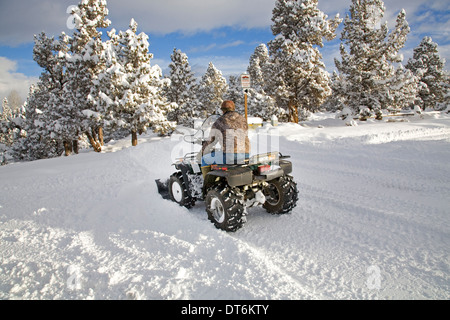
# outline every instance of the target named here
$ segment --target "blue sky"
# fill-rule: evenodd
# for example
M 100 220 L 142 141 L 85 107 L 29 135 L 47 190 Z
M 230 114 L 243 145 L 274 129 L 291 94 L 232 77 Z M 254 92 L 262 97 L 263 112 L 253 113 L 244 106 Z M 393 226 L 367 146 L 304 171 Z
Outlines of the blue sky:
M 150 52 L 154 54 L 153 63 L 160 65 L 165 72 L 174 48 L 180 49 L 188 55 L 190 63 L 197 76 L 201 77 L 206 70 L 208 63 L 212 62 L 225 76 L 242 73 L 246 70 L 249 58 L 258 44 L 270 41 L 274 37 L 270 31 L 272 11 L 276 0 L 194 0 L 108 0 L 109 18 L 112 22 L 110 29 L 126 30 L 132 17 L 139 23 L 139 31 L 149 34 Z M 72 33 L 66 24 L 71 17 L 67 12 L 69 6 L 78 4 L 78 0 L 0 0 L 0 99 L 8 95 L 11 90 L 17 90 L 25 98 L 30 84 L 37 81 L 41 70 L 32 59 L 33 35 L 45 31 L 48 35 L 57 37 L 61 32 Z M 404 7 L 411 29 L 406 46 L 402 51 L 405 63 L 424 36 L 431 36 L 438 45 L 441 57 L 447 60 L 447 70 L 450 62 L 450 0 L 385 0 L 386 13 L 384 18 L 392 30 L 397 13 Z M 348 11 L 352 0 L 319 0 L 319 8 L 332 18 L 338 12 L 343 19 Z M 321 52 L 328 71 L 334 71 L 334 58 L 339 56 L 339 39 L 342 28 L 341 23 L 336 40 L 326 43 Z

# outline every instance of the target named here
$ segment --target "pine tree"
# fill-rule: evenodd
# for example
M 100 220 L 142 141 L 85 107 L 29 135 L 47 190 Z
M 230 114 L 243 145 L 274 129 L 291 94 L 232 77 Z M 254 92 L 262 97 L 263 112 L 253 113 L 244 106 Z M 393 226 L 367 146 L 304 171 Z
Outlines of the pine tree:
M 221 105 L 224 100 L 224 96 L 228 89 L 228 85 L 225 78 L 223 77 L 222 72 L 215 67 L 212 62 L 210 62 L 205 74 L 203 76 L 199 86 L 199 94 L 200 108 L 196 112 L 196 116 L 202 118 L 206 118 L 211 115 L 218 113 Z
M 5 121 L 9 121 L 9 120 L 12 116 L 12 111 L 9 103 L 8 98 L 4 98 L 2 103 L 0 115 L 0 119 Z
M 274 99 L 264 93 L 259 92 L 254 89 L 250 89 L 248 97 L 248 112 L 250 116 L 259 117 L 265 121 L 269 121 L 274 115 L 279 119 L 284 119 L 285 113 L 284 109 L 277 107 Z
M 290 121 L 299 122 L 299 107 L 307 110 L 314 111 L 320 106 L 331 93 L 329 85 L 329 76 L 322 61 L 322 56 L 317 47 L 323 47 L 323 39 L 330 41 L 335 38 L 335 31 L 341 20 L 338 16 L 328 21 L 327 16 L 317 8 L 318 0 L 278 0 L 273 11 L 273 20 L 272 31 L 275 39 L 269 42 L 269 50 L 271 59 L 267 74 L 269 81 L 267 88 L 269 94 L 276 97 L 277 103 L 282 104 L 289 109 Z
M 255 50 L 253 54 L 251 55 L 249 63 L 248 72 L 251 77 L 252 84 L 252 88 L 259 92 L 263 92 L 265 87 L 265 79 L 266 79 L 265 75 L 270 59 L 268 49 L 265 44 L 260 44 Z
M 67 82 L 68 76 L 65 66 L 65 54 L 69 49 L 68 43 L 70 38 L 63 33 L 59 39 L 49 38 L 44 32 L 35 37 L 35 44 L 33 50 L 33 58 L 43 70 L 38 83 L 30 92 L 27 102 L 27 110 L 25 118 L 30 121 L 25 124 L 27 135 L 25 139 L 21 139 L 20 146 L 14 149 L 15 158 L 22 160 L 26 159 L 30 160 L 41 159 L 41 155 L 54 153 L 46 151 L 47 141 L 56 140 L 67 146 L 66 155 L 72 150 L 71 143 L 77 138 L 75 133 L 78 129 L 78 120 L 71 115 L 69 108 L 65 108 L 63 99 L 64 91 L 64 86 Z M 22 147 L 23 158 L 16 152 Z M 39 113 L 39 120 L 35 121 L 35 111 Z M 39 139 L 34 139 L 35 135 L 34 132 L 38 132 Z M 35 151 L 40 148 L 41 149 L 38 156 Z
M 274 78 L 270 74 L 272 65 L 270 60 L 269 51 L 265 44 L 260 44 L 251 56 L 249 62 L 248 72 L 251 77 L 252 86 L 248 91 L 248 109 L 249 115 L 262 118 L 264 120 L 270 120 L 274 115 L 283 120 L 284 116 L 284 109 L 276 106 L 275 99 L 266 93 L 266 91 L 271 91 L 270 84 L 277 85 L 276 81 L 270 81 Z M 278 78 L 279 74 L 274 77 Z
M 197 94 L 198 86 L 193 72 L 192 71 L 186 54 L 175 48 L 171 57 L 171 63 L 169 64 L 170 72 L 169 78 L 171 83 L 165 90 L 165 94 L 168 100 L 168 101 L 176 103 L 178 107 L 170 114 L 171 118 L 179 124 L 189 126 L 193 126 L 194 118 L 194 110 L 197 109 L 198 103 Z
M 244 92 L 240 82 L 240 77 L 232 75 L 228 77 L 228 89 L 226 93 L 223 98 L 225 100 L 230 100 L 234 102 L 236 107 L 236 111 L 240 113 L 240 114 L 244 116 L 245 110 Z
M 419 46 L 414 49 L 413 53 L 413 57 L 409 59 L 406 68 L 412 71 L 414 75 L 419 78 L 419 88 L 417 104 L 424 110 L 427 108 L 435 108 L 438 104 L 443 102 L 444 98 L 447 93 L 444 85 L 446 78 L 444 69 L 445 61 L 440 58 L 438 51 L 437 44 L 432 41 L 431 37 L 424 37 Z
M 102 40 L 102 33 L 100 30 L 108 27 L 111 22 L 106 18 L 108 14 L 107 4 L 105 0 L 82 0 L 79 4 L 73 11 L 76 29 L 70 42 L 71 47 L 68 53 L 62 52 L 61 55 L 66 57 L 65 65 L 67 72 L 70 76 L 65 84 L 62 104 L 66 110 L 60 112 L 63 120 L 62 126 L 68 128 L 71 133 L 72 140 L 76 139 L 83 131 L 87 135 L 90 142 L 95 151 L 100 152 L 103 138 L 102 121 L 102 113 L 97 109 L 98 104 L 93 101 L 92 97 L 96 96 L 94 83 L 105 70 L 106 65 L 105 54 L 105 46 Z M 73 121 L 78 123 L 78 129 L 75 129 L 72 125 Z
M 330 112 L 336 112 L 342 110 L 345 106 L 343 97 L 345 96 L 346 90 L 346 83 L 344 77 L 339 74 L 335 71 L 334 71 L 331 77 L 331 81 L 330 86 L 332 90 L 332 95 L 327 98 L 326 102 L 321 106 Z
M 8 98 L 8 101 L 11 108 L 11 110 L 15 110 L 19 109 L 22 105 L 23 103 L 22 99 L 17 91 L 18 90 L 12 90 L 9 94 L 7 98 Z
M 391 106 L 389 111 L 398 111 L 404 109 L 410 109 L 414 104 L 418 91 L 418 78 L 414 76 L 410 70 L 406 69 L 401 65 L 400 65 L 395 72 L 394 76 L 390 80 L 387 84 L 390 89 L 390 93 L 388 97 Z
M 64 150 L 63 142 L 55 132 L 50 132 L 49 126 L 51 123 L 46 106 L 46 102 L 49 98 L 49 91 L 46 83 L 42 81 L 42 75 L 41 79 L 36 86 L 32 86 L 26 102 L 17 118 L 21 119 L 15 139 L 16 139 L 12 149 L 12 156 L 17 161 L 30 161 L 51 158 L 60 156 Z
M 13 135 L 10 124 L 12 117 L 12 111 L 9 105 L 8 99 L 6 98 L 5 97 L 2 103 L 2 109 L 0 115 L 0 144 L 3 144 L 9 147 L 12 145 L 13 141 Z
M 447 70 L 445 73 L 444 81 L 442 86 L 444 91 L 444 95 L 443 100 L 442 102 L 437 104 L 437 109 L 443 111 L 447 111 L 445 112 L 450 113 L 450 74 Z
M 391 90 L 395 91 L 396 87 L 391 88 L 390 85 L 396 72 L 393 63 L 400 63 L 403 58 L 398 52 L 404 45 L 409 29 L 404 9 L 398 14 L 395 29 L 389 34 L 387 23 L 381 24 L 381 20 L 384 15 L 385 9 L 383 1 L 379 0 L 353 0 L 350 9 L 350 16 L 347 16 L 344 22 L 344 27 L 341 37 L 341 61 L 335 60 L 336 66 L 339 71 L 343 81 L 341 85 L 344 91 L 340 93 L 340 101 L 353 109 L 356 114 L 362 109 L 376 110 L 390 108 L 393 101 L 390 97 L 392 95 Z
M 0 165 L 6 165 L 8 161 L 7 160 L 7 152 L 13 141 L 12 137 L 12 133 L 10 129 L 10 121 L 12 114 L 7 98 L 4 99 L 1 106 L 0 113 Z
M 108 44 L 107 65 L 106 71 L 96 84 L 99 88 L 99 101 L 109 126 L 125 128 L 131 132 L 133 146 L 137 145 L 137 135 L 146 132 L 149 127 L 156 132 L 163 135 L 173 130 L 174 124 L 167 120 L 167 116 L 172 107 L 163 96 L 163 89 L 167 81 L 162 80 L 162 72 L 159 66 L 151 66 L 150 62 L 153 57 L 149 50 L 148 36 L 144 33 L 137 34 L 138 23 L 132 19 L 128 30 L 117 35 L 114 30 L 109 33 L 111 40 Z

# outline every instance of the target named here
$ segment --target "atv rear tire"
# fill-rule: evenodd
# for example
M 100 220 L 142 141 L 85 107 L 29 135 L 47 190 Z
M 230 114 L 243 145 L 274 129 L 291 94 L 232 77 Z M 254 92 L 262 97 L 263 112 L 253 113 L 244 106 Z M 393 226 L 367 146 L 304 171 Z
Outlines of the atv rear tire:
M 189 209 L 195 205 L 195 200 L 188 194 L 187 189 L 185 183 L 183 179 L 182 173 L 179 172 L 174 174 L 170 177 L 168 189 L 169 191 L 170 199 L 180 205 L 185 207 Z
M 214 224 L 216 228 L 229 232 L 234 232 L 241 228 L 246 222 L 245 211 L 243 203 L 243 197 L 227 185 L 222 183 L 209 189 L 206 198 L 206 211 L 207 211 L 209 220 Z
M 263 206 L 266 210 L 268 212 L 272 214 L 285 214 L 290 212 L 296 207 L 298 199 L 298 192 L 297 185 L 294 181 L 292 177 L 288 176 L 284 176 L 277 179 L 268 182 L 269 185 L 263 190 L 263 192 L 266 198 L 266 201 Z

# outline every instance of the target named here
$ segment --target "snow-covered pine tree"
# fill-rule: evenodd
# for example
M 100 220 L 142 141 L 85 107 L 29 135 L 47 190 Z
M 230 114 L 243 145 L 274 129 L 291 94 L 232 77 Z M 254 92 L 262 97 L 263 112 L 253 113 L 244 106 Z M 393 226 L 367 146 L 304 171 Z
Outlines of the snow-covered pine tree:
M 4 98 L 1 106 L 0 113 L 0 165 L 5 165 L 8 163 L 7 158 L 7 153 L 11 146 L 13 142 L 13 135 L 12 131 L 10 127 L 10 123 L 12 115 L 11 109 L 9 106 L 8 99 Z
M 9 94 L 7 98 L 12 111 L 14 111 L 18 109 L 22 106 L 23 102 L 22 97 L 21 99 L 20 95 L 17 90 L 12 90 Z
M 265 121 L 269 121 L 274 115 L 279 119 L 283 119 L 285 115 L 284 109 L 277 107 L 273 98 L 267 95 L 263 92 L 259 92 L 254 89 L 249 89 L 248 102 L 248 113 L 250 116 L 259 117 Z
M 234 102 L 236 106 L 236 111 L 240 113 L 242 115 L 244 115 L 245 111 L 245 105 L 244 92 L 240 82 L 240 77 L 232 75 L 228 77 L 228 89 L 226 93 L 223 98 L 225 100 L 230 100 Z
M 335 63 L 343 82 L 341 85 L 340 100 L 357 114 L 362 109 L 378 110 L 391 107 L 392 99 L 390 99 L 391 91 L 398 90 L 395 85 L 392 89 L 389 85 L 396 72 L 393 63 L 400 63 L 403 58 L 398 51 L 403 47 L 410 29 L 406 20 L 406 15 L 404 9 L 398 14 L 395 29 L 389 34 L 387 23 L 381 24 L 385 9 L 383 1 L 379 0 L 352 0 L 350 15 L 345 18 L 343 31 L 341 37 L 341 61 L 335 59 Z
M 446 70 L 445 74 L 445 78 L 442 87 L 443 85 L 444 95 L 443 100 L 442 102 L 437 104 L 437 109 L 445 112 L 450 113 L 450 72 Z
M 43 75 L 41 75 L 41 79 L 36 85 L 31 87 L 27 100 L 20 112 L 16 117 L 16 124 L 18 130 L 15 135 L 15 142 L 12 149 L 12 156 L 17 161 L 30 161 L 51 158 L 60 156 L 64 150 L 63 142 L 56 133 L 50 132 L 48 127 L 51 122 L 49 117 L 46 103 L 49 99 L 50 94 L 48 88 L 48 83 L 43 80 Z
M 66 67 L 66 59 L 65 55 L 69 49 L 69 37 L 62 33 L 59 39 L 49 38 L 44 32 L 35 37 L 35 44 L 33 50 L 33 58 L 43 70 L 41 74 L 36 88 L 31 91 L 27 101 L 27 112 L 26 119 L 28 120 L 25 131 L 30 132 L 27 136 L 28 141 L 22 141 L 22 147 L 29 147 L 29 151 L 23 150 L 27 158 L 33 160 L 36 158 L 41 159 L 46 154 L 53 154 L 53 152 L 45 150 L 47 146 L 47 142 L 55 139 L 66 146 L 66 156 L 72 151 L 72 145 L 73 141 L 77 141 L 77 133 L 79 129 L 79 118 L 75 117 L 76 114 L 71 107 L 66 107 L 63 100 L 64 94 L 64 88 L 69 77 Z M 31 132 L 39 132 L 39 139 L 33 140 Z M 33 121 L 35 114 L 35 110 L 39 115 L 39 121 Z M 38 147 L 43 149 L 35 155 L 35 151 Z M 18 156 L 18 152 L 14 153 Z
M 267 46 L 264 44 L 260 44 L 251 56 L 249 62 L 249 66 L 247 70 L 252 80 L 252 86 L 249 90 L 248 99 L 248 111 L 249 115 L 262 118 L 264 120 L 270 120 L 275 115 L 278 119 L 284 120 L 285 114 L 284 109 L 276 106 L 275 99 L 267 94 L 266 91 L 270 84 L 274 84 L 275 86 L 276 81 L 272 81 L 271 68 L 272 67 Z M 276 80 L 280 75 L 274 75 Z
M 412 71 L 415 76 L 419 78 L 419 88 L 417 104 L 424 110 L 427 108 L 435 108 L 438 104 L 443 102 L 444 98 L 447 93 L 444 83 L 446 78 L 444 69 L 445 61 L 440 57 L 437 44 L 433 42 L 431 37 L 424 37 L 420 44 L 413 50 L 413 57 L 409 59 L 406 68 Z
M 299 115 L 298 108 L 314 111 L 320 106 L 331 93 L 329 85 L 329 76 L 322 61 L 322 56 L 319 51 L 318 47 L 323 47 L 323 39 L 328 40 L 334 39 L 336 29 L 341 21 L 338 15 L 333 19 L 328 20 L 328 16 L 318 9 L 318 0 L 278 0 L 273 11 L 273 20 L 272 31 L 276 38 L 268 43 L 271 60 L 268 76 L 269 83 L 266 87 L 269 94 L 276 97 L 277 103 L 282 103 L 289 111 L 291 121 L 299 122 Z
M 281 109 L 275 106 L 275 101 L 269 96 L 265 94 L 263 90 L 259 87 L 261 91 L 259 92 L 252 86 L 252 88 L 247 89 L 247 96 L 248 116 L 259 117 L 266 121 L 271 119 L 273 115 L 279 116 L 282 111 Z M 229 88 L 223 99 L 226 100 L 230 100 L 234 102 L 236 106 L 236 111 L 243 115 L 245 112 L 245 104 L 244 91 L 241 85 L 239 77 L 231 75 L 229 78 Z
M 12 145 L 13 141 L 13 136 L 12 131 L 10 127 L 10 123 L 12 116 L 12 111 L 9 105 L 8 99 L 4 97 L 2 104 L 2 109 L 0 115 L 0 144 L 3 144 L 9 147 Z
M 390 89 L 388 99 L 390 106 L 390 110 L 395 112 L 404 109 L 410 109 L 414 104 L 418 91 L 418 78 L 414 76 L 412 72 L 401 65 L 396 69 L 394 76 L 388 81 L 387 85 Z
M 180 50 L 174 48 L 173 53 L 171 56 L 171 63 L 169 64 L 170 72 L 169 77 L 171 85 L 165 88 L 165 95 L 170 102 L 175 102 L 178 106 L 170 115 L 170 120 L 176 121 L 179 124 L 189 126 L 193 126 L 194 120 L 194 110 L 198 107 L 197 90 L 198 86 L 195 77 L 188 60 L 188 56 Z
M 94 83 L 105 70 L 106 66 L 105 53 L 105 47 L 103 42 L 101 29 L 107 28 L 111 22 L 106 18 L 108 14 L 107 4 L 106 0 L 82 0 L 77 7 L 74 8 L 72 13 L 74 17 L 76 31 L 74 33 L 70 42 L 71 46 L 69 53 L 62 52 L 60 56 L 65 56 L 65 64 L 67 72 L 70 76 L 65 85 L 63 105 L 73 119 L 80 124 L 77 132 L 72 132 L 74 139 L 83 132 L 87 135 L 90 142 L 95 151 L 100 152 L 103 138 L 102 121 L 103 123 L 102 114 L 97 108 L 98 104 L 93 101 L 92 97 L 98 96 Z M 67 115 L 61 113 L 62 119 L 67 119 Z M 64 122 L 63 126 L 68 124 Z
M 346 86 L 344 78 L 339 74 L 335 70 L 331 77 L 330 86 L 332 90 L 332 95 L 328 97 L 324 104 L 321 107 L 330 112 L 336 112 L 342 110 L 345 106 L 342 100 L 344 95 Z
M 114 51 L 109 54 L 107 71 L 103 76 L 110 84 L 108 89 L 104 92 L 100 92 L 99 97 L 105 107 L 105 112 L 107 116 L 107 120 L 110 124 L 130 130 L 132 138 L 132 145 L 136 146 L 138 142 L 137 135 L 146 132 L 148 128 L 152 128 L 154 132 L 164 135 L 173 130 L 175 124 L 167 120 L 167 116 L 173 107 L 163 96 L 163 89 L 167 84 L 168 80 L 163 80 L 161 68 L 157 65 L 151 66 L 151 61 L 153 54 L 149 53 L 148 36 L 144 33 L 137 34 L 138 24 L 132 19 L 128 30 L 117 35 L 114 30 L 109 33 L 111 39 L 109 51 Z M 105 87 L 100 80 L 100 86 Z
M 221 104 L 224 100 L 224 96 L 228 89 L 228 85 L 226 79 L 223 77 L 222 72 L 215 67 L 212 62 L 210 62 L 205 74 L 203 76 L 199 86 L 199 94 L 200 108 L 196 110 L 195 117 L 206 118 L 210 116 L 219 112 Z
M 126 80 L 124 67 L 119 62 L 120 46 L 116 30 L 112 29 L 108 34 L 110 39 L 103 43 L 105 56 L 104 55 L 105 66 L 104 70 L 99 74 L 97 78 L 92 81 L 93 86 L 88 97 L 93 106 L 96 111 L 84 111 L 85 115 L 97 119 L 103 128 L 104 132 L 111 132 L 111 135 L 120 130 L 117 107 L 120 103 L 120 99 L 123 92 L 123 84 Z
M 268 47 L 264 44 L 260 44 L 255 50 L 251 56 L 249 62 L 249 66 L 247 70 L 250 76 L 251 76 L 252 88 L 259 92 L 263 92 L 265 87 L 265 81 L 266 77 L 265 76 L 266 70 L 270 60 L 269 55 Z
M 13 137 L 12 133 L 10 129 L 10 120 L 12 113 L 7 98 L 4 98 L 1 106 L 0 113 L 0 165 L 4 165 L 7 164 L 7 157 L 6 155 L 8 150 L 11 146 L 13 142 Z

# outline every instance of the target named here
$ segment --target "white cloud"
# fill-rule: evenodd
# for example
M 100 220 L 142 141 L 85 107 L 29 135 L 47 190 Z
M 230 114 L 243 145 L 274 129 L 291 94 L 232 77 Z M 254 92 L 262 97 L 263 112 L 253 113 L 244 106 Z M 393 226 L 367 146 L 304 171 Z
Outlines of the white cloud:
M 212 43 L 212 44 L 203 45 L 192 47 L 188 49 L 189 53 L 195 53 L 206 52 L 218 47 L 216 43 Z
M 186 34 L 190 34 L 202 31 L 209 31 L 213 29 L 228 26 L 243 28 L 265 27 L 269 25 L 274 5 L 274 0 L 248 0 L 244 1 L 238 0 L 156 0 L 149 1 L 141 0 L 128 0 L 125 7 L 123 1 L 117 0 L 108 0 L 108 6 L 112 22 L 120 28 L 125 28 L 128 24 L 130 19 L 133 18 L 139 23 L 141 29 L 150 32 L 163 34 L 174 32 L 181 32 Z
M 238 74 L 246 69 L 249 57 L 238 57 L 212 56 L 213 50 L 235 47 L 243 44 L 242 39 L 234 38 L 223 44 L 214 39 L 228 36 L 220 27 L 230 27 L 235 30 L 251 28 L 268 28 L 272 23 L 271 18 L 275 0 L 126 0 L 108 0 L 109 18 L 113 27 L 119 30 L 126 30 L 132 17 L 138 22 L 140 31 L 163 35 L 174 32 L 190 35 L 200 32 L 208 32 L 211 37 L 211 42 L 205 41 L 189 49 L 188 53 L 196 55 L 204 53 L 210 56 L 197 57 L 198 61 L 194 61 L 199 70 L 205 71 L 209 61 L 213 61 L 226 74 Z M 0 44 L 13 45 L 32 42 L 34 34 L 44 31 L 51 36 L 58 36 L 62 31 L 71 32 L 67 27 L 69 16 L 66 9 L 71 5 L 77 5 L 81 0 L 16 0 L 12 1 L 0 0 Z M 448 43 L 450 19 L 441 16 L 450 10 L 450 2 L 441 0 L 385 0 L 386 13 L 384 19 L 388 21 L 391 30 L 395 23 L 395 19 L 399 11 L 404 8 L 412 30 L 405 51 L 405 57 L 410 56 L 413 48 L 418 45 L 424 35 L 431 35 L 438 44 L 442 57 L 449 57 Z M 319 8 L 331 17 L 338 13 L 343 17 L 350 7 L 351 0 L 319 0 Z M 5 61 L 1 60 L 2 87 L 7 75 L 13 76 L 12 83 L 23 77 L 28 80 L 25 75 L 17 73 L 15 66 L 5 71 Z M 328 70 L 334 68 L 333 56 L 338 51 L 334 48 L 324 48 L 324 59 Z M 440 12 L 439 20 L 433 13 Z M 170 56 L 157 58 L 168 59 Z M 164 70 L 166 64 L 161 64 Z
M 132 17 L 134 18 L 145 32 L 164 34 L 174 32 L 179 32 L 190 34 L 202 31 L 210 31 L 221 27 L 228 26 L 239 28 L 254 28 L 270 26 L 275 0 L 150 0 L 129 0 L 125 1 L 117 0 L 108 0 L 109 18 L 117 29 L 126 29 Z M 67 31 L 67 21 L 69 17 L 66 9 L 71 5 L 76 5 L 81 0 L 16 0 L 12 1 L 0 1 L 0 42 L 11 44 L 16 44 L 32 41 L 35 34 L 45 31 L 53 35 L 57 35 L 62 31 Z M 395 17 L 402 8 L 406 9 L 407 15 L 414 19 L 418 19 L 422 8 L 428 8 L 441 11 L 450 10 L 449 2 L 438 0 L 430 0 L 426 2 L 422 0 L 385 0 L 386 14 L 385 19 L 395 22 Z M 351 0 L 319 0 L 319 8 L 331 16 L 339 12 L 343 16 L 349 9 Z
M 51 35 L 58 35 L 63 31 L 68 31 L 66 24 L 69 14 L 66 13 L 67 7 L 71 4 L 77 4 L 79 0 L 15 0 L 13 1 L 1 1 L 0 6 L 0 43 L 14 46 L 25 43 L 29 43 L 34 41 L 34 35 L 44 31 Z
M 212 62 L 217 69 L 221 71 L 224 77 L 227 77 L 231 75 L 238 75 L 246 72 L 249 62 L 248 57 L 240 58 L 241 57 L 221 56 L 201 56 L 203 57 L 190 58 L 189 61 L 193 71 L 196 77 L 201 78 L 205 73 L 207 69 L 210 62 Z
M 237 40 L 235 41 L 218 45 L 217 43 L 213 43 L 205 45 L 197 46 L 189 48 L 188 51 L 190 53 L 197 53 L 206 52 L 215 49 L 223 49 L 235 47 L 245 44 L 245 42 L 241 40 Z
M 9 95 L 11 91 L 16 90 L 24 101 L 28 95 L 29 89 L 32 83 L 36 83 L 38 79 L 34 77 L 29 77 L 21 73 L 17 73 L 17 62 L 8 59 L 0 56 L 0 99 L 2 100 Z

